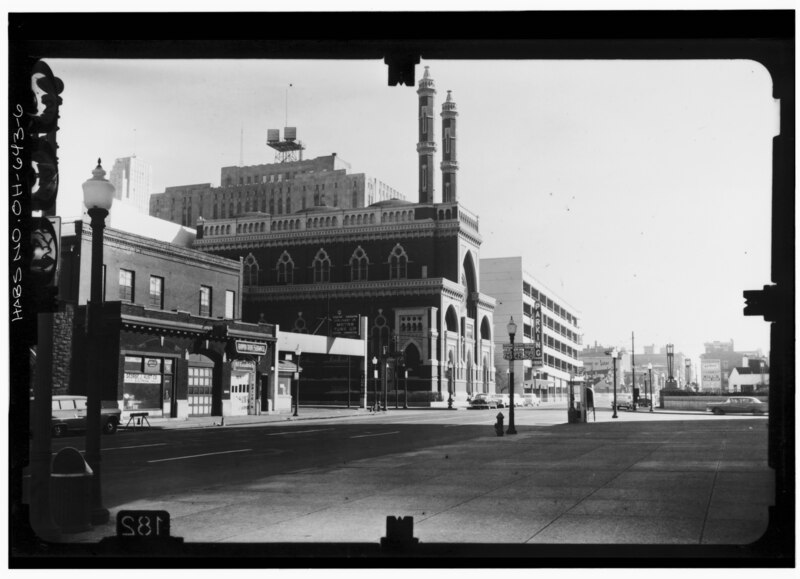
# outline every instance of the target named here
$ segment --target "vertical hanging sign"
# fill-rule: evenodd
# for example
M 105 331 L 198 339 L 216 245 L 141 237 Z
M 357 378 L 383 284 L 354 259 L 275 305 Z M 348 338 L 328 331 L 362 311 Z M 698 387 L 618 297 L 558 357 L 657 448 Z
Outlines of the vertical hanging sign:
M 541 303 L 538 301 L 534 301 L 533 316 L 534 326 L 533 331 L 534 349 L 532 361 L 532 365 L 535 367 L 540 367 L 544 365 L 542 335 L 542 318 Z

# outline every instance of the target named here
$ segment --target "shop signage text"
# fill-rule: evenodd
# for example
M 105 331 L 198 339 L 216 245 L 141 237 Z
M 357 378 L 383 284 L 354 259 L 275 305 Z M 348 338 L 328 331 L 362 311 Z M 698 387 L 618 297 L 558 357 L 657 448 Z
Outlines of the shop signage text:
M 342 337 L 350 337 L 357 338 L 359 335 L 359 315 L 355 314 L 356 315 L 336 315 L 332 316 L 331 332 L 333 336 Z
M 236 340 L 235 345 L 237 353 L 243 354 L 266 355 L 267 353 L 267 345 L 262 343 L 250 342 L 240 340 Z

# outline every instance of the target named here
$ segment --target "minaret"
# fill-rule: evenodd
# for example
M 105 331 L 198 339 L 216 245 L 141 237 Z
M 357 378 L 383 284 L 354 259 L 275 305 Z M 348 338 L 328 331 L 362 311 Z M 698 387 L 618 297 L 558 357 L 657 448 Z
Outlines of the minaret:
M 442 160 L 441 164 L 442 178 L 442 190 L 443 202 L 447 203 L 452 202 L 457 202 L 457 198 L 456 179 L 458 168 L 456 153 L 456 126 L 458 113 L 456 110 L 456 104 L 452 100 L 451 93 L 448 89 L 446 101 L 442 106 Z
M 417 145 L 417 150 L 419 157 L 419 203 L 434 203 L 434 168 L 433 157 L 436 150 L 434 131 L 434 96 L 436 92 L 433 79 L 429 76 L 428 66 L 425 66 L 424 77 L 420 80 L 417 92 L 419 96 L 419 141 Z

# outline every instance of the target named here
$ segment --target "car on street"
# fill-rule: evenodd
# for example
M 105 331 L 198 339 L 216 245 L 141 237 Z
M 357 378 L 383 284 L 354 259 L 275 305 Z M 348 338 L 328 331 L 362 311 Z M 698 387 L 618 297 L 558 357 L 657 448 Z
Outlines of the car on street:
M 768 405 L 754 397 L 741 396 L 739 397 L 729 397 L 726 401 L 718 403 L 708 403 L 706 410 L 716 415 L 721 415 L 733 413 L 751 413 L 759 415 L 764 414 L 768 412 Z
M 51 432 L 54 437 L 61 437 L 72 431 L 85 431 L 87 424 L 87 397 L 79 395 L 53 395 L 51 405 Z M 105 434 L 113 434 L 117 431 L 121 417 L 121 411 L 115 401 L 101 401 L 101 431 Z M 31 399 L 31 408 L 33 408 L 34 399 Z
M 496 403 L 498 408 L 509 408 L 510 404 L 509 396 L 504 394 L 500 395 L 494 395 L 494 399 Z
M 522 396 L 523 402 L 523 406 L 527 406 L 534 407 L 540 405 L 540 400 L 537 394 L 525 394 Z
M 649 398 L 643 397 L 639 397 L 637 400 L 637 405 L 641 407 L 648 408 L 651 406 L 651 402 Z
M 477 394 L 470 400 L 470 404 L 469 408 L 475 409 L 494 408 L 498 408 L 496 401 L 490 396 L 486 394 Z
M 617 393 L 616 398 L 616 403 L 617 409 L 633 410 L 633 397 L 631 393 Z M 612 398 L 612 410 L 614 403 Z

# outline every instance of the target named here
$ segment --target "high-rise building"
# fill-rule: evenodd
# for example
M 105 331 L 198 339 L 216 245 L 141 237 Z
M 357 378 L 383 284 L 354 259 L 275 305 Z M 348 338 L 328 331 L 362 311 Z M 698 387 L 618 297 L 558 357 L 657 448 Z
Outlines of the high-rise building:
M 153 186 L 152 169 L 150 165 L 135 156 L 116 159 L 110 174 L 110 182 L 115 186 L 115 198 L 134 207 L 139 211 L 145 214 L 149 214 L 150 198 Z
M 543 400 L 564 400 L 568 394 L 568 385 L 571 378 L 578 374 L 580 337 L 576 310 L 526 271 L 521 256 L 497 258 L 485 258 L 480 260 L 480 281 L 482 290 L 497 300 L 492 331 L 495 347 L 494 364 L 497 370 L 496 378 L 499 388 L 508 391 L 506 373 L 509 362 L 503 359 L 503 344 L 509 341 L 507 325 L 512 316 L 518 328 L 514 344 L 534 344 L 536 339 L 535 324 L 535 305 L 541 304 L 542 366 L 536 367 L 529 359 L 515 364 L 515 394 L 522 394 L 524 389 L 536 394 Z
M 249 166 L 234 166 L 221 168 L 220 188 L 207 183 L 167 187 L 164 192 L 153 194 L 150 199 L 150 215 L 184 225 L 193 227 L 199 218 L 207 220 L 236 218 L 255 213 L 267 213 L 275 217 L 288 215 L 298 211 L 323 206 L 344 209 L 360 208 L 380 201 L 405 198 L 400 192 L 374 177 L 363 173 L 351 173 L 349 164 L 336 154 L 326 156 Z

